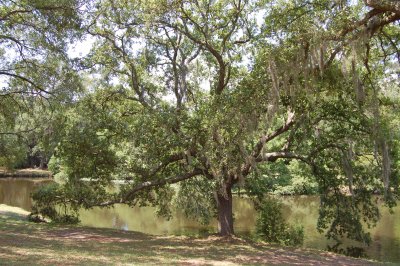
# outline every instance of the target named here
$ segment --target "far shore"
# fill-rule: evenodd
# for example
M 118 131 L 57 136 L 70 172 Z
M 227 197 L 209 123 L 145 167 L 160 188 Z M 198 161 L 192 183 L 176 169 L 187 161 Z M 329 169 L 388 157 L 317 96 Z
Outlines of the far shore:
M 14 170 L 7 169 L 3 167 L 0 167 L 0 178 L 13 177 L 17 178 L 21 177 L 44 178 L 48 178 L 52 177 L 52 173 L 50 171 L 46 170 L 32 168 L 24 169 L 12 169 Z

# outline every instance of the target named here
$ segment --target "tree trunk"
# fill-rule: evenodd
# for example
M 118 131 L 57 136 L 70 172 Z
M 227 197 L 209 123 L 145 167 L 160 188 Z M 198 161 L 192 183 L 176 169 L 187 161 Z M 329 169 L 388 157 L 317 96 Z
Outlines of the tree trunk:
M 220 191 L 219 190 L 216 194 L 217 203 L 218 215 L 218 229 L 220 236 L 225 236 L 234 235 L 233 224 L 232 198 L 231 187 L 232 186 L 227 186 L 226 189 L 226 194 Z
M 44 160 L 41 156 L 40 158 L 39 169 L 43 170 L 44 169 L 45 169 L 44 165 L 45 166 Z

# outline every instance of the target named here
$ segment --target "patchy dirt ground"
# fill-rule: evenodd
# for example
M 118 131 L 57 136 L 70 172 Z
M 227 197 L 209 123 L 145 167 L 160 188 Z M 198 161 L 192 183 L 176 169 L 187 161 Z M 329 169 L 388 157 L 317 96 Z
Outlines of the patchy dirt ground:
M 153 236 L 136 232 L 126 232 L 117 230 L 67 226 L 58 226 L 47 224 L 34 224 L 24 220 L 25 213 L 0 205 L 0 265 L 94 265 L 105 264 L 120 265 L 155 264 L 190 265 L 297 265 L 376 265 L 380 263 L 364 260 L 356 259 L 335 254 L 313 250 L 273 246 L 268 244 L 256 243 L 237 238 L 224 238 L 212 236 L 206 238 L 170 237 Z

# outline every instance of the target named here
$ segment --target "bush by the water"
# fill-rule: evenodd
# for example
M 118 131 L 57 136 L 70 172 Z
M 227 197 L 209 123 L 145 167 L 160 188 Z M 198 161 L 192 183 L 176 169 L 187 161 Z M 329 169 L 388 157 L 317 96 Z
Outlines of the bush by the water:
M 287 224 L 284 218 L 281 210 L 283 205 L 278 199 L 270 198 L 264 199 L 255 205 L 258 212 L 258 215 L 256 225 L 256 232 L 257 236 L 263 240 L 268 242 L 277 243 L 285 245 L 295 246 L 302 245 L 304 238 L 304 230 L 302 226 L 294 226 Z
M 51 183 L 41 187 L 31 195 L 34 202 L 34 204 L 32 208 L 32 212 L 29 218 L 33 221 L 39 221 L 43 218 L 49 218 L 52 222 L 59 223 L 64 223 L 71 224 L 78 223 L 79 221 L 76 210 L 70 208 L 70 203 L 65 198 L 65 191 L 59 184 L 55 183 Z

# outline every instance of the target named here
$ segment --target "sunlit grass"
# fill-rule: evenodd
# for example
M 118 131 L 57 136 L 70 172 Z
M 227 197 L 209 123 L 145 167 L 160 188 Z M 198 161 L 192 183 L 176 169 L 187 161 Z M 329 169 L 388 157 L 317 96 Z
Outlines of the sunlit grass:
M 275 246 L 245 240 L 238 238 L 223 238 L 211 235 L 207 237 L 199 238 L 183 236 L 156 236 L 135 232 L 129 232 L 110 229 L 88 228 L 88 227 L 45 224 L 37 224 L 29 222 L 22 216 L 10 216 L 10 211 L 6 212 L 0 208 L 0 265 L 88 265 L 111 264 L 123 265 L 132 264 L 157 264 L 162 265 L 166 264 L 222 265 L 265 264 L 312 264 L 337 265 L 338 261 L 344 264 L 359 265 L 374 264 L 368 261 L 350 258 L 330 253 L 309 250 Z

